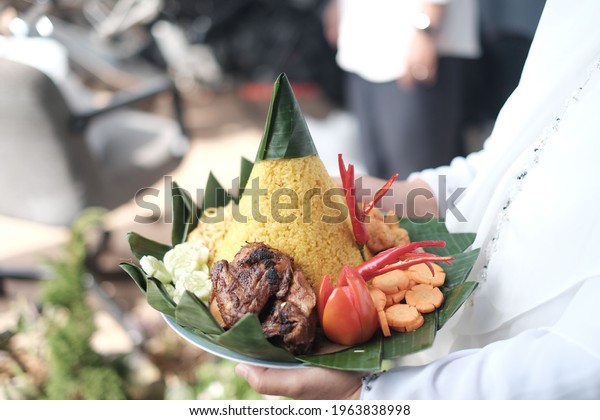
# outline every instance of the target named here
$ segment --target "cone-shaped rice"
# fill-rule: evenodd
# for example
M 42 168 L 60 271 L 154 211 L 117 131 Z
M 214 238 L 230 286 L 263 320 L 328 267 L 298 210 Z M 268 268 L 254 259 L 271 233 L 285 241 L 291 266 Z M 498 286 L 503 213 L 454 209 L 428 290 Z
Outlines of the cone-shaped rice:
M 264 131 L 258 150 L 255 164 L 244 189 L 236 212 L 214 259 L 231 261 L 240 248 L 248 242 L 262 242 L 291 256 L 315 290 L 325 274 L 330 274 L 334 280 L 344 264 L 357 265 L 363 261 L 354 240 L 342 188 L 336 188 L 319 157 L 305 120 L 286 76 L 282 73 L 276 81 Z
M 255 164 L 248 183 L 240 200 L 239 207 L 216 255 L 216 260 L 224 259 L 231 261 L 240 248 L 248 242 L 263 242 L 291 256 L 297 266 L 301 269 L 315 290 L 324 274 L 329 274 L 335 280 L 344 264 L 357 265 L 363 261 L 355 243 L 347 215 L 347 210 L 341 188 L 334 189 L 334 185 L 321 160 L 316 154 L 308 157 L 290 159 L 264 160 Z

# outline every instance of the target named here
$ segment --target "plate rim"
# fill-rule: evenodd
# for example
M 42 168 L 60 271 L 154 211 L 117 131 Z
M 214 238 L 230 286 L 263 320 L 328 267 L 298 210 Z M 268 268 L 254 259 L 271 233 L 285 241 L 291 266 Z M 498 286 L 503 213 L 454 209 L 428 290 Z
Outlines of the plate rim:
M 261 360 L 231 350 L 206 340 L 177 323 L 174 318 L 161 312 L 160 314 L 165 322 L 172 330 L 189 343 L 211 354 L 219 357 L 225 359 L 239 363 L 267 368 L 290 369 L 304 368 L 308 367 L 306 363 L 301 361 L 295 362 L 282 362 Z

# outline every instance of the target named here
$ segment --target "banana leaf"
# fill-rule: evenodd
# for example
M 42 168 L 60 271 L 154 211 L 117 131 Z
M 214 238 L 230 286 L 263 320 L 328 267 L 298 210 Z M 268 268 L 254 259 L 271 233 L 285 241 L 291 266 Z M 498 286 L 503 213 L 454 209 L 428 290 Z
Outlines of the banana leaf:
M 446 280 L 442 288 L 442 292 L 450 290 L 464 282 L 468 276 L 479 254 L 480 249 L 476 249 L 456 254 L 453 255 L 452 265 L 442 265 L 446 274 Z
M 194 295 L 187 290 L 183 295 L 175 310 L 175 318 L 178 324 L 185 327 L 188 327 L 206 334 L 220 334 L 224 331 L 214 319 L 205 305 Z
M 146 255 L 154 256 L 156 259 L 162 260 L 164 256 L 171 248 L 169 245 L 162 244 L 153 240 L 144 237 L 134 232 L 129 232 L 126 237 L 133 255 L 139 260 Z
M 180 187 L 177 183 L 173 182 L 171 188 L 173 215 L 173 222 L 171 238 L 172 244 L 174 246 L 186 241 L 188 233 L 192 231 L 197 226 L 199 218 L 199 211 L 190 195 L 188 191 Z
M 383 340 L 383 353 L 382 357 L 385 359 L 392 359 L 414 353 L 427 348 L 433 344 L 437 329 L 436 317 L 435 313 L 424 314 L 425 322 L 421 327 L 414 331 L 404 333 L 392 332 L 392 336 Z
M 138 286 L 143 293 L 145 293 L 147 288 L 147 283 L 146 276 L 142 269 L 130 263 L 124 262 L 119 264 L 119 265 L 134 281 Z
M 146 297 L 149 304 L 151 306 L 158 311 L 171 316 L 175 316 L 176 304 L 165 290 L 163 285 L 159 281 L 149 278 L 147 284 L 146 293 Z
M 449 233 L 444 222 L 437 219 L 412 219 L 406 218 L 401 220 L 400 225 L 408 231 L 411 241 L 418 241 L 427 240 L 433 238 L 446 241 L 446 248 L 426 248 L 425 251 L 434 253 L 438 255 L 446 256 L 463 252 L 472 244 L 475 238 L 475 233 Z
M 255 161 L 299 158 L 318 154 L 302 112 L 286 75 L 282 73 L 276 80 L 263 134 L 257 153 Z
M 260 360 L 282 362 L 291 362 L 298 361 L 290 353 L 285 350 L 270 343 L 264 336 L 260 322 L 258 318 L 255 314 L 247 313 L 229 330 L 219 335 L 215 335 L 212 337 L 215 342 L 229 349 L 245 355 L 253 357 Z
M 239 191 L 237 195 L 237 200 L 238 202 L 242 195 L 250 176 L 254 165 L 254 163 L 242 157 L 240 172 L 239 183 Z
M 204 196 L 202 206 L 200 210 L 201 213 L 206 209 L 226 206 L 232 198 L 232 197 L 226 190 L 218 181 L 214 175 L 211 170 L 208 178 L 204 193 Z
M 346 370 L 361 371 L 377 371 L 381 369 L 382 355 L 382 337 L 378 335 L 368 342 L 364 344 L 354 346 L 334 353 L 315 355 L 299 356 L 298 359 L 310 365 Z
M 476 282 L 469 281 L 460 284 L 444 293 L 445 299 L 443 306 L 437 311 L 438 319 L 438 329 L 442 328 L 445 324 L 456 312 L 468 298 L 477 286 Z

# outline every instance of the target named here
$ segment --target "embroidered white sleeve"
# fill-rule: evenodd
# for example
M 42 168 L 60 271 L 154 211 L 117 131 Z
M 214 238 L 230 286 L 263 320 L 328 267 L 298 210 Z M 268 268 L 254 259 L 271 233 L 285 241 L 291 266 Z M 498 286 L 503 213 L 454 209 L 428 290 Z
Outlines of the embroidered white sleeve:
M 363 385 L 362 399 L 600 399 L 600 318 L 589 316 L 597 305 L 596 298 L 600 293 L 600 277 L 586 280 L 575 295 L 563 316 L 552 328 L 528 330 L 510 339 L 493 343 L 483 348 L 458 351 L 425 366 L 396 368 L 372 379 Z

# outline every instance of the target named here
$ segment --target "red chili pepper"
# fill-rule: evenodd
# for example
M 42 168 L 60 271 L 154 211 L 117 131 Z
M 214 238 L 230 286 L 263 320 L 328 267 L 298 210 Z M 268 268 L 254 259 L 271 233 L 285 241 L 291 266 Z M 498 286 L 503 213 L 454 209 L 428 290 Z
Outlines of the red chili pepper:
M 338 154 L 338 163 L 340 175 L 344 189 L 346 186 L 346 169 L 342 156 L 342 154 Z
M 362 211 L 356 199 L 356 189 L 354 175 L 354 166 L 350 163 L 347 168 L 343 160 L 342 154 L 338 154 L 338 164 L 343 187 L 345 191 L 345 195 L 354 234 L 355 240 L 361 247 L 367 242 L 368 234 L 364 221 L 367 214 L 372 210 L 391 187 L 399 174 L 394 174 L 384 185 L 384 186 L 377 191 L 372 200 L 364 205 Z
M 396 270 L 402 270 L 414 265 L 424 263 L 428 265 L 434 276 L 433 268 L 430 264 L 433 262 L 444 262 L 448 263 L 454 258 L 451 256 L 440 256 L 433 254 L 425 253 L 421 253 L 425 254 L 417 258 L 414 257 L 409 259 L 396 262 L 385 266 L 375 271 L 370 272 L 362 276 L 368 281 L 372 278 L 391 271 Z
M 356 267 L 359 273 L 364 277 L 371 277 L 371 273 L 380 269 L 387 265 L 400 261 L 404 255 L 413 251 L 418 248 L 439 247 L 444 247 L 446 243 L 441 240 L 430 240 L 424 241 L 412 242 L 406 245 L 394 247 L 383 251 Z
M 422 241 L 420 242 L 413 242 L 405 246 L 391 248 L 380 253 L 357 267 L 357 271 L 367 280 L 375 276 L 401 267 L 405 268 L 415 264 L 426 263 L 433 273 L 433 268 L 430 263 L 434 261 L 450 261 L 452 257 L 447 258 L 431 254 L 422 253 L 416 258 L 411 259 L 406 254 L 420 247 L 445 247 L 445 241 Z M 354 236 L 356 242 L 359 246 L 362 254 L 364 245 L 368 239 L 368 234 L 365 223 L 365 216 L 369 213 L 388 191 L 399 174 L 394 174 L 375 194 L 372 200 L 365 205 L 361 211 L 356 199 L 356 189 L 354 175 L 354 164 L 349 164 L 347 168 L 343 160 L 342 154 L 338 154 L 338 164 Z
M 368 203 L 366 203 L 363 209 L 363 214 L 367 216 L 375 206 L 383 197 L 391 187 L 393 183 L 400 174 L 396 173 L 385 183 L 383 187 L 378 190 L 374 196 L 374 198 Z
M 358 244 L 362 245 L 366 243 L 368 238 L 367 230 L 364 221 L 364 216 L 361 214 L 360 209 L 356 200 L 356 191 L 354 177 L 354 165 L 349 164 L 347 176 L 350 194 L 346 195 L 348 205 L 350 212 L 355 239 Z
M 356 190 L 354 176 L 354 166 L 349 163 L 347 170 L 341 154 L 338 154 L 338 161 L 343 187 L 345 191 L 345 196 L 354 235 L 356 243 L 360 246 L 364 245 L 367 240 L 367 231 L 363 221 L 364 219 L 356 200 Z

